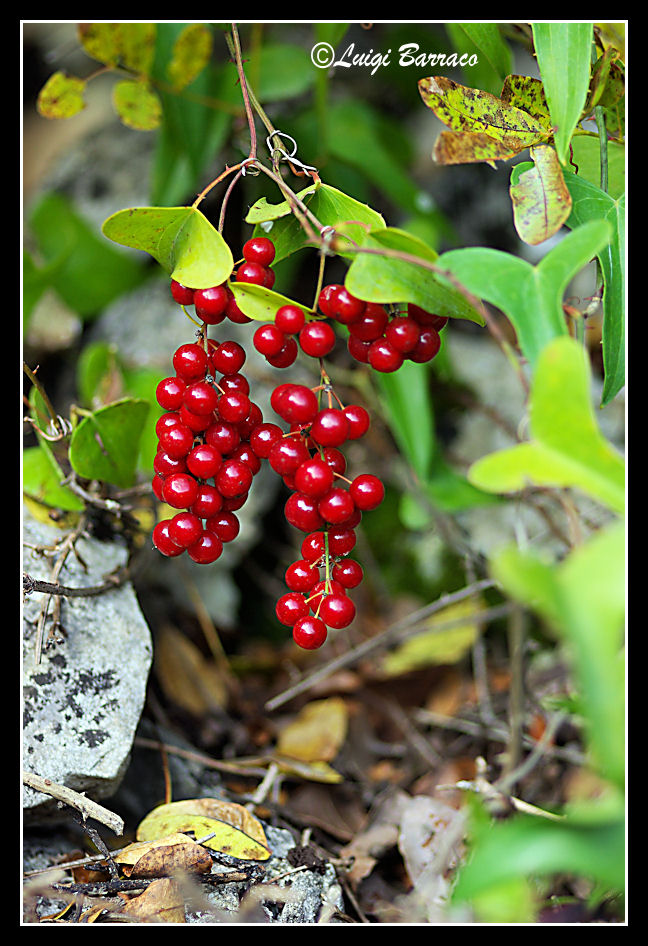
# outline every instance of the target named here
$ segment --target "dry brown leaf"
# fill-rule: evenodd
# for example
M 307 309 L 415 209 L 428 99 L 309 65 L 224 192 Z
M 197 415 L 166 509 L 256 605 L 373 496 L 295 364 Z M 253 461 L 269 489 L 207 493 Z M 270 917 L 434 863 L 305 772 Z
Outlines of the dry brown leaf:
M 314 701 L 306 705 L 294 720 L 287 725 L 279 734 L 277 745 L 277 754 L 286 756 L 306 762 L 329 762 L 336 756 L 346 737 L 348 725 L 348 711 L 345 701 L 338 697 L 332 697 L 327 699 Z
M 140 894 L 127 901 L 121 912 L 144 922 L 155 923 L 185 923 L 185 907 L 180 891 L 176 882 L 172 879 L 165 878 L 155 880 Z
M 156 640 L 155 670 L 159 683 L 168 699 L 195 716 L 199 716 L 223 708 L 227 701 L 227 689 L 225 679 L 214 663 L 204 656 L 196 646 L 184 635 L 175 628 L 168 626 L 161 629 Z
M 115 856 L 115 861 L 121 865 L 125 877 L 161 877 L 170 876 L 181 871 L 189 873 L 205 873 L 210 871 L 212 864 L 212 858 L 204 847 L 182 833 L 177 833 L 152 841 L 135 842 Z

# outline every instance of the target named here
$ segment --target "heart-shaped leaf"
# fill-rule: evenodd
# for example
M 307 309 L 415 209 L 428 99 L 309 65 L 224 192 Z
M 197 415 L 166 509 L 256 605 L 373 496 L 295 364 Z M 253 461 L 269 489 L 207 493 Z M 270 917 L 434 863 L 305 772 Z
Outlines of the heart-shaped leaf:
M 549 145 L 539 145 L 529 149 L 533 162 L 529 169 L 513 178 L 510 187 L 515 226 L 520 238 L 530 245 L 537 245 L 555 234 L 565 222 L 571 211 L 572 202 L 554 148 Z
M 227 280 L 232 272 L 234 261 L 230 250 L 222 236 L 196 207 L 140 207 L 118 211 L 107 219 L 101 228 L 104 235 L 118 244 L 145 251 L 155 258 L 170 277 L 184 285 L 195 289 L 208 288 L 221 284 Z
M 243 313 L 253 320 L 265 322 L 274 321 L 277 310 L 285 305 L 297 306 L 303 310 L 306 315 L 310 315 L 310 310 L 305 306 L 269 289 L 253 284 L 232 282 L 230 287 L 236 302 Z
M 125 398 L 85 415 L 71 435 L 69 451 L 70 463 L 77 474 L 88 479 L 95 479 L 124 488 L 132 486 L 134 482 L 141 437 L 149 410 L 149 403 L 143 399 Z
M 472 465 L 468 473 L 469 481 L 483 490 L 505 493 L 521 490 L 529 485 L 571 487 L 581 490 L 621 514 L 625 504 L 625 466 L 623 458 L 600 433 L 592 407 L 590 387 L 591 379 L 588 361 L 582 346 L 568 336 L 556 339 L 547 346 L 538 359 L 530 397 L 530 413 L 531 441 L 485 456 Z
M 86 85 L 85 81 L 58 71 L 49 78 L 39 93 L 37 101 L 38 112 L 44 117 L 52 119 L 71 118 L 85 108 L 84 94 Z

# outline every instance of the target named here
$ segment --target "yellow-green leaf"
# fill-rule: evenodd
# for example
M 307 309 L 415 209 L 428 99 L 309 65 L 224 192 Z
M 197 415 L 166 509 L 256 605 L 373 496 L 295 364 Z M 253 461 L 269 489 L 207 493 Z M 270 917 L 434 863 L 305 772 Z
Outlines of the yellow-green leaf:
M 531 245 L 536 245 L 546 240 L 557 232 L 570 215 L 572 204 L 571 196 L 564 180 L 561 167 L 554 148 L 549 145 L 538 145 L 529 150 L 534 163 L 532 167 L 520 175 L 518 180 L 509 187 L 513 210 L 515 227 L 521 239 Z
M 504 144 L 483 133 L 444 131 L 439 134 L 433 150 L 433 157 L 436 163 L 443 165 L 452 165 L 469 163 L 484 162 L 492 164 L 498 160 L 508 160 L 518 154 L 517 149 L 512 150 Z
M 155 46 L 157 31 L 157 23 L 140 23 L 133 22 L 117 24 L 120 55 L 123 65 L 132 70 L 148 77 L 152 68 L 155 51 Z
M 147 131 L 153 130 L 161 125 L 162 117 L 162 107 L 159 97 L 147 82 L 139 80 L 124 80 L 117 83 L 113 90 L 113 103 L 119 117 L 124 124 L 136 130 Z
M 478 633 L 478 625 L 472 618 L 483 609 L 483 602 L 477 597 L 447 607 L 437 613 L 425 623 L 426 630 L 412 637 L 385 657 L 380 668 L 389 675 L 398 675 L 430 665 L 449 664 L 458 662 L 472 646 Z M 465 622 L 447 630 L 440 629 L 442 625 L 465 618 Z
M 277 745 L 277 753 L 306 762 L 331 761 L 338 753 L 346 737 L 348 722 L 348 711 L 346 703 L 337 696 L 307 704 L 293 721 L 288 724 L 279 734 Z
M 197 839 L 214 832 L 216 836 L 203 842 L 207 848 L 244 860 L 267 860 L 271 854 L 262 824 L 246 808 L 240 805 L 211 798 L 199 798 L 173 802 L 158 806 L 145 817 L 138 827 L 136 835 L 138 841 L 152 841 L 177 833 L 192 832 Z
M 510 105 L 488 92 L 463 86 L 443 76 L 420 78 L 418 85 L 422 99 L 441 121 L 453 131 L 485 134 L 513 150 L 518 151 L 544 140 L 550 135 L 545 125 L 523 110 Z
M 86 84 L 84 80 L 68 75 L 59 70 L 50 77 L 39 93 L 37 101 L 37 111 L 45 118 L 55 119 L 70 118 L 85 108 L 85 102 L 83 96 Z
M 180 90 L 186 87 L 200 74 L 207 64 L 211 56 L 213 43 L 213 37 L 211 31 L 205 23 L 195 23 L 187 26 L 182 31 L 174 43 L 172 57 L 167 67 L 167 74 L 175 89 Z
M 508 105 L 521 109 L 530 115 L 549 131 L 551 130 L 551 121 L 542 81 L 536 78 L 523 75 L 508 75 L 503 86 L 501 96 L 502 101 Z
M 113 66 L 118 63 L 120 54 L 120 24 L 114 23 L 79 23 L 78 28 L 78 34 L 79 40 L 85 51 L 89 56 L 106 65 Z

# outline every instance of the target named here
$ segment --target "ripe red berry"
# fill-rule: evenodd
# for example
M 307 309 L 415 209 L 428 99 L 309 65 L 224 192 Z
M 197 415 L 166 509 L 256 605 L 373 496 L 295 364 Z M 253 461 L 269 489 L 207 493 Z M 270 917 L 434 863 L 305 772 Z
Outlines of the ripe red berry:
M 334 530 L 329 530 L 328 535 L 328 539 L 329 553 L 334 556 L 343 556 L 349 553 L 355 546 L 357 539 L 356 535 L 353 529 L 345 529 L 338 527 Z
M 223 505 L 223 498 L 215 487 L 207 483 L 199 484 L 197 498 L 190 508 L 190 512 L 202 519 L 208 519 L 219 513 Z
M 210 564 L 218 559 L 222 553 L 223 549 L 222 541 L 215 534 L 208 531 L 204 530 L 196 543 L 189 547 L 187 551 L 190 558 L 198 564 Z
M 184 403 L 178 412 L 181 422 L 191 430 L 197 433 L 204 431 L 210 424 L 213 418 L 213 414 L 198 414 L 189 410 Z
M 240 460 L 249 467 L 253 475 L 256 475 L 259 471 L 261 467 L 261 461 L 254 452 L 249 443 L 250 442 L 242 442 L 231 455 L 231 458 Z
M 306 495 L 317 498 L 322 497 L 329 492 L 332 487 L 334 479 L 333 470 L 325 461 L 318 457 L 314 457 L 306 460 L 299 465 L 295 472 L 294 483 L 296 489 Z
M 434 328 L 438 331 L 447 324 L 448 318 L 431 313 L 412 303 L 408 303 L 408 315 L 420 324 L 426 326 Z
M 290 367 L 296 360 L 298 353 L 298 345 L 296 339 L 292 336 L 287 336 L 284 345 L 277 355 L 271 356 L 266 356 L 266 359 L 270 365 L 276 368 L 283 368 Z
M 247 262 L 253 262 L 267 268 L 275 258 L 275 247 L 272 241 L 265 237 L 252 237 L 243 245 L 242 255 Z
M 323 451 L 323 458 L 333 471 L 335 473 L 342 475 L 346 472 L 346 459 L 343 453 L 336 447 L 325 447 Z
M 387 325 L 388 317 L 386 310 L 382 306 L 372 303 L 368 303 L 365 307 L 364 312 L 358 320 L 352 323 L 349 329 L 350 334 L 362 341 L 374 341 L 382 336 Z
M 362 582 L 364 575 L 362 567 L 357 561 L 350 559 L 345 559 L 333 565 L 332 574 L 332 578 L 337 581 L 346 589 L 356 587 Z
M 293 474 L 301 464 L 310 457 L 308 450 L 303 440 L 292 437 L 282 437 L 274 443 L 270 450 L 268 457 L 269 464 L 275 472 L 281 475 Z
M 188 427 L 181 423 L 178 423 L 161 432 L 159 442 L 162 449 L 168 456 L 174 459 L 180 459 L 186 457 L 192 447 L 194 439 L 194 433 Z
M 409 317 L 396 317 L 390 322 L 385 330 L 385 338 L 396 350 L 404 354 L 411 352 L 416 346 L 419 340 L 420 334 L 420 326 L 415 320 Z
M 383 484 L 379 478 L 372 474 L 362 474 L 354 478 L 349 488 L 349 491 L 357 508 L 362 511 L 373 510 L 383 501 L 385 492 Z
M 312 562 L 317 562 L 321 559 L 325 552 L 325 543 L 324 534 L 320 529 L 306 536 L 302 542 L 301 547 L 301 554 L 303 559 Z
M 205 377 L 208 366 L 208 359 L 204 348 L 194 343 L 188 343 L 180 346 L 173 355 L 173 365 L 177 375 L 187 382 L 191 382 Z
M 263 286 L 265 282 L 267 274 L 267 268 L 255 262 L 244 262 L 238 269 L 236 275 L 236 281 L 242 283 Z
M 183 553 L 184 549 L 173 542 L 169 535 L 169 526 L 170 520 L 162 520 L 155 525 L 152 534 L 152 539 L 154 547 L 163 554 L 168 557 L 175 557 Z
M 234 451 L 238 446 L 241 440 L 240 433 L 235 425 L 219 420 L 209 425 L 206 429 L 204 435 L 205 441 L 214 447 L 224 456 L 226 456 Z
M 269 323 L 259 326 L 256 330 L 253 336 L 253 342 L 254 346 L 259 353 L 267 357 L 272 357 L 278 355 L 286 341 L 286 335 L 275 323 Z
M 338 284 L 329 284 L 322 289 L 319 295 L 318 302 L 318 307 L 323 314 L 330 318 L 335 318 L 336 314 L 335 301 L 336 292 L 345 287 Z
M 275 611 L 277 617 L 280 622 L 287 626 L 292 626 L 300 619 L 308 615 L 309 606 L 303 595 L 295 592 L 288 592 L 280 597 L 276 602 Z
M 322 528 L 324 522 L 318 510 L 317 500 L 297 492 L 291 495 L 287 501 L 284 508 L 284 513 L 287 520 L 290 524 L 299 530 L 308 533 Z
M 294 562 L 287 568 L 285 575 L 285 581 L 288 588 L 292 591 L 309 592 L 320 579 L 319 569 L 306 559 L 302 559 Z
M 340 286 L 331 297 L 331 305 L 334 310 L 335 316 L 338 322 L 349 325 L 359 320 L 365 311 L 366 303 L 352 295 L 344 286 Z
M 203 529 L 201 520 L 194 514 L 189 511 L 177 513 L 170 521 L 168 529 L 169 536 L 175 544 L 184 549 L 185 549 L 197 542 L 202 533 Z
M 346 594 L 330 594 L 323 598 L 319 611 L 319 617 L 327 625 L 335 629 L 341 629 L 346 627 L 355 619 L 356 609 L 354 603 Z
M 297 306 L 292 304 L 288 304 L 279 308 L 275 315 L 275 324 L 284 334 L 291 335 L 297 334 L 303 327 L 305 323 L 305 314 L 303 310 Z
M 376 370 L 382 373 L 390 373 L 397 370 L 402 366 L 404 358 L 403 354 L 392 346 L 385 338 L 381 337 L 372 342 L 368 352 L 368 356 L 369 364 Z
M 227 340 L 218 345 L 214 349 L 210 354 L 210 359 L 214 374 L 219 373 L 228 375 L 240 372 L 246 360 L 246 353 L 244 348 L 238 343 L 232 340 Z
M 293 640 L 300 647 L 307 650 L 312 650 L 317 649 L 323 645 L 327 637 L 327 627 L 321 619 L 308 615 L 296 621 L 293 627 Z
M 346 520 L 353 514 L 355 507 L 354 502 L 349 492 L 341 487 L 333 487 L 329 492 L 320 499 L 318 505 L 318 510 L 323 519 L 327 522 L 336 525 L 342 523 Z
M 347 341 L 347 348 L 352 357 L 360 363 L 369 364 L 368 353 L 369 349 L 372 343 L 371 341 L 364 341 L 353 335 L 349 334 Z
M 182 472 L 178 473 L 173 473 L 166 477 L 162 492 L 164 501 L 169 505 L 175 508 L 182 509 L 187 509 L 193 505 L 198 496 L 198 485 L 195 478 L 187 473 Z
M 314 585 L 308 598 L 309 607 L 314 613 L 318 612 L 321 607 L 323 600 L 328 596 L 332 594 L 344 594 L 344 588 L 332 579 L 320 581 Z
M 163 449 L 159 448 L 153 460 L 153 468 L 156 473 L 166 478 L 172 474 L 181 473 L 186 471 L 186 463 L 184 457 L 178 458 L 174 458 L 168 455 Z
M 240 523 L 234 512 L 228 511 L 223 511 L 208 519 L 205 524 L 205 529 L 216 535 L 224 543 L 233 541 L 238 535 L 240 531 Z
M 268 458 L 270 451 L 275 443 L 283 438 L 283 432 L 279 426 L 271 423 L 262 423 L 255 428 L 250 435 L 249 443 L 257 456 L 262 459 Z
M 218 394 L 214 387 L 205 380 L 195 382 L 187 387 L 184 392 L 183 399 L 183 403 L 187 410 L 199 415 L 209 415 L 215 410 L 218 399 Z
M 287 423 L 301 425 L 310 423 L 318 413 L 319 407 L 318 401 L 314 392 L 304 385 L 293 384 L 282 393 L 276 411 Z
M 220 493 L 226 498 L 236 498 L 246 494 L 249 490 L 252 483 L 253 475 L 249 467 L 241 461 L 233 458 L 229 458 L 224 460 L 215 478 L 215 484 Z
M 224 320 L 228 301 L 228 293 L 225 285 L 195 290 L 193 300 L 197 316 L 207 324 L 218 324 Z
M 249 413 L 251 405 L 249 397 L 245 394 L 236 390 L 232 390 L 218 398 L 217 405 L 218 413 L 221 419 L 228 423 L 236 424 L 245 420 Z
M 325 408 L 319 411 L 312 424 L 310 434 L 313 440 L 322 446 L 331 446 L 338 447 L 348 438 L 348 421 L 342 410 L 334 408 Z
M 156 398 L 159 405 L 166 411 L 175 411 L 179 409 L 182 403 L 183 395 L 186 385 L 184 381 L 176 376 L 161 380 L 158 384 L 156 390 Z
M 370 416 L 368 411 L 360 405 L 348 405 L 343 408 L 343 412 L 348 422 L 348 434 L 347 436 L 349 440 L 355 440 L 361 438 L 368 431 L 370 424 Z
M 170 288 L 172 297 L 178 304 L 185 305 L 190 305 L 193 303 L 194 291 L 193 289 L 186 287 L 175 280 L 171 280 Z
M 311 322 L 304 325 L 299 334 L 299 344 L 303 352 L 310 357 L 322 358 L 329 354 L 334 348 L 336 339 L 335 333 L 332 327 L 326 322 Z
M 238 305 L 233 294 L 230 289 L 228 296 L 228 302 L 226 310 L 226 317 L 231 321 L 237 324 L 244 324 L 252 321 L 252 319 L 243 312 Z
M 408 359 L 416 363 L 426 363 L 432 360 L 441 348 L 441 339 L 437 330 L 431 326 L 424 326 L 421 330 L 419 340 L 416 347 L 407 355 Z
M 187 457 L 187 468 L 196 477 L 203 480 L 210 479 L 216 475 L 222 463 L 222 456 L 214 447 L 205 443 L 199 444 L 193 448 Z

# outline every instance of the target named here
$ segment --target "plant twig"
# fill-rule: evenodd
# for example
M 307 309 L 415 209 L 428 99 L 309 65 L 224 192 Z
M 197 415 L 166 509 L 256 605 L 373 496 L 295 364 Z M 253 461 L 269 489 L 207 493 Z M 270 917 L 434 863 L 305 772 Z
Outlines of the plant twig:
M 44 793 L 77 810 L 86 818 L 91 818 L 107 826 L 117 835 L 123 835 L 124 821 L 120 816 L 88 798 L 84 795 L 48 779 L 27 771 L 23 771 L 22 776 L 23 783 L 36 791 Z

